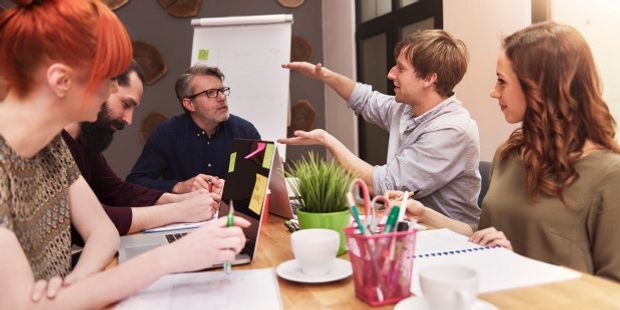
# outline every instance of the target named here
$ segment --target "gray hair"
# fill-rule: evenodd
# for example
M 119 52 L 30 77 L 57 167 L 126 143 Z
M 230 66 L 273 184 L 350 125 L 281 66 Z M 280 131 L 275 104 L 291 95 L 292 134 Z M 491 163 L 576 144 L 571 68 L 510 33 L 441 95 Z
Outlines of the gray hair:
M 182 74 L 177 78 L 175 85 L 175 90 L 177 98 L 181 104 L 183 108 L 187 111 L 182 104 L 184 98 L 187 98 L 193 95 L 192 91 L 190 84 L 193 77 L 197 75 L 201 75 L 212 76 L 217 77 L 221 82 L 225 79 L 224 75 L 219 68 L 215 67 L 211 67 L 203 64 L 198 63 L 190 67 Z

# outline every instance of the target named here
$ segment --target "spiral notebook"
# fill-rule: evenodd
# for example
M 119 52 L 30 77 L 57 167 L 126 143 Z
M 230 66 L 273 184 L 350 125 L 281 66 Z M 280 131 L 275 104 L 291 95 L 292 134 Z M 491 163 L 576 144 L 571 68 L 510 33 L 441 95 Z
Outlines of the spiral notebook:
M 416 237 L 414 265 L 413 270 L 412 292 L 417 295 L 421 293 L 418 276 L 419 270 L 429 266 L 442 265 L 462 265 L 475 269 L 479 275 L 479 293 L 483 293 L 515 288 L 530 286 L 579 278 L 581 274 L 577 271 L 528 258 L 501 247 L 485 247 L 467 241 L 467 237 L 446 229 L 437 229 L 418 232 Z

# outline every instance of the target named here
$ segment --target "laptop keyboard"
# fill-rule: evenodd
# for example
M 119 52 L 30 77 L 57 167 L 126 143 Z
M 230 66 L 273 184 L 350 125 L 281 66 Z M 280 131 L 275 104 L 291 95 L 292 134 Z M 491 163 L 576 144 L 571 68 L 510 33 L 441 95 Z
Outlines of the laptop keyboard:
M 182 232 L 184 233 L 176 233 L 166 234 L 165 236 L 169 244 L 180 239 L 184 236 L 187 235 L 187 232 Z

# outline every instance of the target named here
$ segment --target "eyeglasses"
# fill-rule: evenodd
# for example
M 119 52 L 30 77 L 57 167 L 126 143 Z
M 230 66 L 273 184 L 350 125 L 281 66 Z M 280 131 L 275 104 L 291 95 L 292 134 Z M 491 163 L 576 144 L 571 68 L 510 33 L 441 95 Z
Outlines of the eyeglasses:
M 220 93 L 225 96 L 229 96 L 230 94 L 230 87 L 221 87 L 223 88 L 215 89 L 208 89 L 198 93 L 191 95 L 187 97 L 188 99 L 192 100 L 197 97 L 204 94 L 205 95 L 209 98 L 213 98 L 217 97 Z

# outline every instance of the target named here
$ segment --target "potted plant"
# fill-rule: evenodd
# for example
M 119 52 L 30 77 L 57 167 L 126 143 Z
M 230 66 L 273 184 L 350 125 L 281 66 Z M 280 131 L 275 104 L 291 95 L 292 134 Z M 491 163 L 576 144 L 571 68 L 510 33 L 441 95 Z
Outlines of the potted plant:
M 346 253 L 346 242 L 343 229 L 350 224 L 350 216 L 346 198 L 347 191 L 353 177 L 348 173 L 340 165 L 333 161 L 328 162 L 318 157 L 314 152 L 310 152 L 307 158 L 303 158 L 293 163 L 287 175 L 297 178 L 297 182 L 291 184 L 300 198 L 300 207 L 297 212 L 300 228 L 326 228 L 336 230 L 340 235 L 340 244 L 338 255 Z

